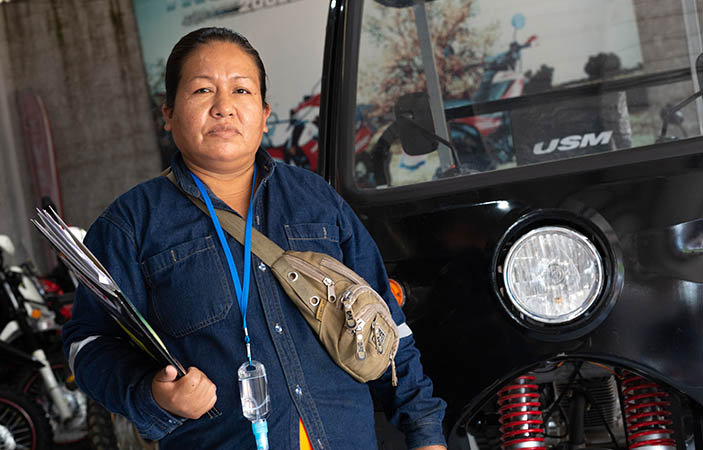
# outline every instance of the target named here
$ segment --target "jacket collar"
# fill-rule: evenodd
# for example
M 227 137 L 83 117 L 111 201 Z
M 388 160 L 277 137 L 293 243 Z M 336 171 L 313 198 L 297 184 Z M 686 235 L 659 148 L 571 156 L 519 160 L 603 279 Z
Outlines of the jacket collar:
M 192 178 L 179 150 L 173 156 L 171 162 L 171 169 L 178 183 L 182 190 L 191 195 L 202 200 L 200 192 Z M 275 169 L 275 162 L 271 157 L 267 151 L 260 147 L 257 152 L 256 157 L 257 168 L 263 176 L 259 188 L 263 185 L 273 173 Z M 229 207 L 221 200 L 215 196 L 208 186 L 206 186 L 207 191 L 215 207 L 222 209 L 229 209 Z

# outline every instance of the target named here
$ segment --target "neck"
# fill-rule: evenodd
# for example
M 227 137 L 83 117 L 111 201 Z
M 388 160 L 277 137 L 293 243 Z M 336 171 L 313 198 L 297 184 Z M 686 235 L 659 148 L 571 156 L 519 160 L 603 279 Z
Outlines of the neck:
M 190 164 L 186 161 L 188 167 L 202 182 L 206 184 L 215 195 L 243 217 L 247 215 L 251 193 L 251 189 L 256 187 L 252 185 L 252 179 L 254 168 L 254 163 L 238 170 L 224 173 L 208 170 Z

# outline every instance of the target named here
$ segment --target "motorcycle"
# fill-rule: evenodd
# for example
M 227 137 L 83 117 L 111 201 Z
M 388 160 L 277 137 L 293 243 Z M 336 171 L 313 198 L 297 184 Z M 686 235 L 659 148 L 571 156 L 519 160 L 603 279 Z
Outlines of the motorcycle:
M 0 236 L 0 283 L 2 287 L 0 294 L 0 308 L 2 312 L 0 340 L 4 354 L 13 354 L 4 369 L 12 374 L 10 382 L 18 386 L 22 392 L 33 398 L 48 413 L 54 433 L 54 441 L 61 444 L 79 441 L 87 436 L 87 430 L 85 426 L 87 400 L 84 394 L 77 389 L 63 359 L 60 340 L 60 317 L 51 309 L 38 289 L 39 283 L 36 279 L 32 282 L 33 274 L 24 268 L 15 266 L 9 268 L 4 261 L 5 254 L 14 254 L 14 247 L 8 236 Z
M 267 123 L 270 132 L 263 137 L 262 145 L 275 160 L 314 171 L 318 171 L 319 162 L 318 153 L 319 123 L 320 93 L 303 96 L 303 100 L 291 111 L 289 121 L 279 121 L 274 112 Z M 361 120 L 361 114 L 357 114 L 357 121 L 354 144 L 355 146 L 357 178 L 368 184 L 372 182 L 367 179 L 374 176 L 370 168 L 371 163 L 370 154 L 366 151 L 371 140 L 372 132 L 371 128 Z M 285 142 L 279 145 L 273 145 L 268 134 L 273 135 L 275 126 L 282 123 L 288 123 L 289 134 Z
M 448 121 L 449 142 L 445 143 L 451 148 L 455 165 L 450 172 L 444 172 L 438 168 L 431 178 L 435 179 L 450 176 L 456 173 L 477 173 L 515 164 L 515 154 L 510 113 L 506 111 L 461 117 Z M 523 50 L 532 46 L 537 41 L 537 35 L 532 35 L 522 44 L 517 41 L 517 31 L 525 25 L 524 17 L 517 13 L 513 18 L 514 37 L 507 50 L 487 58 L 483 62 L 469 66 L 485 68 L 478 87 L 470 99 L 445 99 L 443 103 L 447 111 L 470 108 L 474 104 L 507 99 L 521 96 L 528 80 L 521 68 L 521 55 Z M 367 145 L 362 153 L 357 153 L 355 159 L 357 165 L 363 160 L 365 170 L 356 169 L 355 176 L 359 187 L 374 187 L 386 185 L 393 180 L 393 184 L 403 184 L 398 173 L 391 174 L 391 145 L 399 140 L 400 136 L 414 134 L 416 139 L 423 140 L 417 133 L 425 134 L 423 130 L 414 125 L 409 129 L 396 122 L 390 126 L 382 127 L 370 141 L 372 145 Z M 396 118 L 408 114 L 418 123 L 418 112 L 429 109 L 428 97 L 409 94 L 397 103 L 405 105 L 395 110 Z M 409 155 L 403 150 L 402 157 L 415 160 L 417 166 L 424 164 L 426 155 Z M 431 129 L 431 118 L 423 128 Z M 399 167 L 404 168 L 404 162 L 402 158 Z
M 60 336 L 60 326 L 71 317 L 73 294 L 77 282 L 59 266 L 52 273 L 54 277 L 41 277 L 30 263 L 24 263 L 19 266 L 7 266 L 4 262 L 4 255 L 14 254 L 14 247 L 8 236 L 0 235 L 0 283 L 2 287 L 0 294 L 0 353 L 3 357 L 2 380 L 16 391 L 30 399 L 49 420 L 54 445 L 63 446 L 87 446 L 96 450 L 116 449 L 118 440 L 114 428 L 101 425 L 107 417 L 112 425 L 112 417 L 102 406 L 89 399 L 77 387 L 63 354 Z M 85 233 L 76 229 L 75 234 L 80 236 Z M 124 446 L 120 448 L 143 448 Z M 63 279 L 63 287 L 58 284 Z
M 507 111 L 498 112 L 456 119 L 449 124 L 451 139 L 457 148 L 462 167 L 467 167 L 477 171 L 490 170 L 514 161 L 514 153 L 510 115 Z M 521 50 L 531 47 L 537 39 L 537 35 L 531 35 L 523 44 L 513 40 L 506 51 L 487 58 L 484 62 L 478 65 L 484 67 L 484 73 L 477 89 L 469 101 L 454 100 L 446 101 L 445 106 L 449 109 L 467 106 L 471 104 L 518 97 L 522 95 L 527 80 L 521 69 Z M 524 18 L 519 15 L 515 15 L 512 21 L 515 32 L 524 26 Z
M 262 144 L 273 158 L 278 161 L 315 171 L 317 170 L 318 160 L 317 153 L 318 149 L 317 134 L 317 117 L 319 113 L 319 106 L 320 95 L 306 95 L 301 103 L 291 110 L 289 120 L 280 122 L 275 115 L 267 122 L 271 135 L 277 124 L 288 123 L 287 130 L 289 134 L 285 142 L 274 146 L 267 135 Z

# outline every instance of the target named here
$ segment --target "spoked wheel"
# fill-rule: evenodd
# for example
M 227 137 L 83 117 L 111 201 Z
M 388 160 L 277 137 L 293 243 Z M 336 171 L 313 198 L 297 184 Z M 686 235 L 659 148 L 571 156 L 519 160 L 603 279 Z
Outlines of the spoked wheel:
M 53 439 L 51 427 L 43 411 L 26 396 L 10 391 L 0 390 L 0 450 L 47 450 L 51 449 Z

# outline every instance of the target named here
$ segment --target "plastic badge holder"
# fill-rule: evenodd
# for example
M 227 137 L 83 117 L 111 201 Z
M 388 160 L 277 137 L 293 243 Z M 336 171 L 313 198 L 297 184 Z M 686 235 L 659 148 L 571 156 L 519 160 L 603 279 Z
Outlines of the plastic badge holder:
M 262 363 L 254 360 L 250 363 L 247 361 L 240 366 L 238 370 L 239 383 L 243 415 L 252 422 L 252 429 L 256 439 L 257 446 L 257 450 L 269 450 L 267 431 L 267 424 L 266 419 L 270 410 L 270 401 L 268 390 L 266 371 Z

